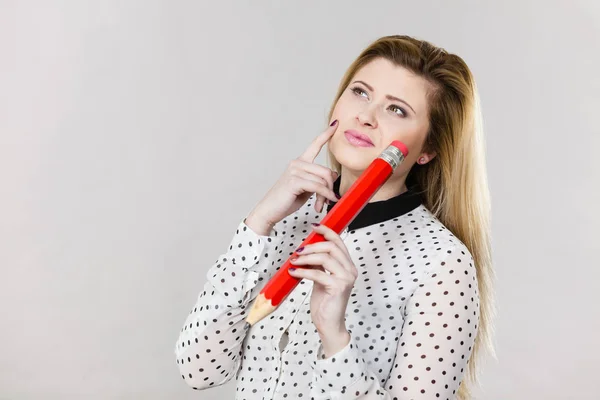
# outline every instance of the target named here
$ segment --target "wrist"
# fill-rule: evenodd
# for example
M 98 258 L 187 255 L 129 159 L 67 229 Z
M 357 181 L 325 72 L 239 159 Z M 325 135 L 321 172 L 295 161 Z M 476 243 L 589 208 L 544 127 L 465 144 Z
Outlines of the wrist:
M 346 330 L 334 335 L 330 334 L 321 335 L 321 342 L 323 350 L 323 354 L 325 358 L 329 358 L 333 355 L 337 353 L 345 347 L 347 346 L 351 339 L 350 333 Z
M 274 226 L 274 225 L 266 219 L 260 216 L 260 214 L 254 209 L 244 220 L 245 224 L 256 233 L 262 236 L 268 236 Z

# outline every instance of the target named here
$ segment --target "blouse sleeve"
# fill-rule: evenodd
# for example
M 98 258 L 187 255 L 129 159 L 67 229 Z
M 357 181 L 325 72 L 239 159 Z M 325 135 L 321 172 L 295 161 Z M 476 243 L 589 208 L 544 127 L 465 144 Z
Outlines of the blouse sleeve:
M 319 347 L 317 360 L 312 366 L 314 370 L 311 391 L 313 399 L 384 399 L 389 400 L 418 399 L 454 399 L 469 360 L 479 324 L 479 298 L 475 267 L 471 254 L 460 250 L 448 250 L 445 258 L 432 268 L 409 299 L 404 310 L 404 321 L 392 369 L 383 386 L 379 382 L 379 378 L 368 367 L 361 355 L 361 350 L 352 336 L 347 346 L 329 358 L 323 358 L 323 348 Z
M 224 384 L 236 374 L 241 363 L 242 345 L 249 326 L 245 321 L 248 306 L 258 293 L 258 280 L 267 281 L 276 270 L 277 246 L 282 239 L 277 230 L 277 224 L 267 236 L 259 235 L 247 226 L 244 219 L 239 225 L 226 253 L 220 255 L 206 275 L 207 280 L 193 308 L 188 315 L 180 332 L 175 348 L 175 354 L 180 373 L 185 382 L 193 388 L 199 390 Z

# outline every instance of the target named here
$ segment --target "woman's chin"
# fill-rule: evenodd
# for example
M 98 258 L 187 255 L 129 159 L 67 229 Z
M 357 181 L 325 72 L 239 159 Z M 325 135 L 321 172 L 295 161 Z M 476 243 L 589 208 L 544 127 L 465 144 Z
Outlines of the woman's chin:
M 370 164 L 374 159 L 368 159 L 364 156 L 350 154 L 346 153 L 340 155 L 336 155 L 336 159 L 343 167 L 349 171 L 356 172 L 364 171 Z
M 380 153 L 376 151 L 376 147 L 357 147 L 347 142 L 345 138 L 342 139 L 330 144 L 330 150 L 337 161 L 349 171 L 357 172 L 364 171 L 376 157 L 378 157 Z

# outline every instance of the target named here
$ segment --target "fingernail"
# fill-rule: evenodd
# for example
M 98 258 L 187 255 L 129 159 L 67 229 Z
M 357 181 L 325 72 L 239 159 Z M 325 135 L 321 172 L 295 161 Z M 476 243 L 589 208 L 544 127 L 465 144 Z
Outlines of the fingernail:
M 297 269 L 295 268 L 289 268 L 288 270 L 289 272 L 293 272 Z
M 298 257 L 293 257 L 289 260 L 292 262 L 296 261 L 297 259 L 298 261 Z
M 304 246 L 300 247 L 295 251 L 298 253 L 304 250 Z
M 316 227 L 316 226 L 320 226 L 320 224 L 318 223 L 312 223 L 312 225 Z
M 335 125 L 336 124 L 338 120 L 337 119 L 333 121 L 330 125 L 331 127 Z
M 336 193 L 337 194 L 335 194 L 338 199 L 341 199 L 341 196 L 340 195 Z

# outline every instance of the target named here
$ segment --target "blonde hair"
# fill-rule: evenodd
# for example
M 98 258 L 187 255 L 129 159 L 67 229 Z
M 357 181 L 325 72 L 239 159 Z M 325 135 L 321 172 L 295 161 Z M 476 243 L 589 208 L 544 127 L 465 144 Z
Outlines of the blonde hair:
M 383 58 L 414 73 L 429 82 L 431 89 L 428 94 L 430 128 L 423 148 L 424 152 L 434 151 L 437 155 L 429 163 L 422 165 L 415 164 L 407 176 L 407 184 L 414 181 L 423 192 L 424 205 L 458 238 L 467 246 L 474 259 L 477 275 L 480 299 L 480 321 L 471 356 L 457 394 L 457 400 L 470 400 L 472 387 L 480 382 L 477 367 L 486 348 L 495 359 L 495 352 L 492 340 L 495 309 L 493 289 L 494 273 L 491 260 L 490 225 L 490 202 L 485 161 L 482 120 L 478 92 L 474 78 L 466 64 L 461 58 L 427 42 L 403 35 L 381 37 L 368 46 L 349 67 L 342 79 L 329 114 L 330 121 L 337 102 L 356 73 L 368 63 L 377 58 Z M 328 160 L 331 169 L 341 173 L 341 166 L 328 148 Z

